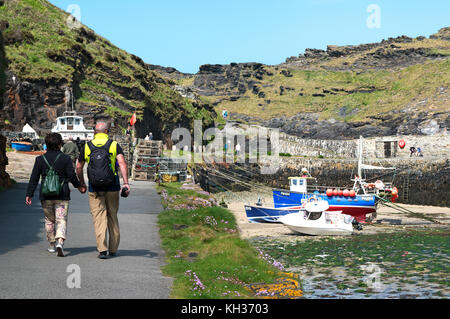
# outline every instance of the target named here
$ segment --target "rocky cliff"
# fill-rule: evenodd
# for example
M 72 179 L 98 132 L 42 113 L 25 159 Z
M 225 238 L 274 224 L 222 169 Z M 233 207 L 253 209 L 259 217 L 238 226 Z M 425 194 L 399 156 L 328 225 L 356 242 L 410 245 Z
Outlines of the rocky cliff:
M 212 107 L 202 101 L 195 95 L 185 98 L 172 88 L 176 83 L 168 77 L 163 77 L 141 59 L 118 48 L 92 30 L 74 20 L 71 16 L 44 0 L 6 0 L 0 2 L 0 29 L 5 40 L 5 51 L 8 64 L 5 81 L 6 86 L 0 110 L 0 130 L 21 130 L 24 124 L 28 123 L 41 134 L 50 130 L 57 116 L 61 115 L 70 106 L 73 96 L 75 110 L 84 117 L 88 127 L 93 125 L 96 120 L 105 118 L 113 121 L 117 130 L 125 128 L 131 115 L 136 112 L 139 120 L 136 126 L 139 135 L 144 136 L 151 130 L 157 139 L 168 139 L 173 128 L 181 126 L 191 128 L 194 119 L 203 119 L 204 125 L 212 125 L 216 115 Z
M 450 107 L 449 85 L 450 73 L 450 28 L 444 28 L 428 38 L 424 37 L 411 38 L 406 36 L 390 38 L 381 42 L 354 46 L 328 46 L 327 50 L 308 49 L 297 57 L 288 58 L 285 63 L 273 66 L 256 63 L 233 63 L 229 65 L 203 65 L 197 74 L 181 76 L 179 72 L 170 71 L 178 76 L 178 83 L 201 95 L 216 107 L 217 114 L 226 108 L 232 119 L 248 123 L 258 123 L 268 127 L 277 128 L 286 133 L 306 138 L 324 139 L 347 138 L 404 134 L 426 134 L 445 133 L 450 127 L 449 111 Z

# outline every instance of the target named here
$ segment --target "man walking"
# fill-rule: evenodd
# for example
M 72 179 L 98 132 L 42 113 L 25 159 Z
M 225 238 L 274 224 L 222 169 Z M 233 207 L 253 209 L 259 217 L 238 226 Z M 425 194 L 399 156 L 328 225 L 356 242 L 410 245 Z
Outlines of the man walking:
M 76 161 L 80 154 L 80 152 L 77 145 L 73 142 L 73 138 L 71 137 L 69 137 L 69 141 L 65 143 L 62 149 L 62 152 L 67 155 L 71 158 L 74 169 L 76 166 Z
M 84 180 L 83 169 L 86 162 L 89 164 L 87 169 L 89 182 L 89 203 L 95 231 L 97 244 L 97 249 L 99 253 L 98 258 L 102 259 L 106 259 L 109 251 L 109 256 L 115 256 L 119 247 L 120 239 L 120 232 L 117 214 L 119 207 L 119 192 L 121 189 L 118 171 L 120 169 L 124 184 L 121 192 L 126 196 L 129 194 L 130 188 L 128 181 L 127 167 L 124 156 L 123 150 L 117 142 L 110 139 L 108 135 L 109 131 L 109 125 L 104 122 L 97 122 L 95 129 L 95 135 L 93 140 L 85 144 L 84 148 L 81 149 L 76 171 L 82 185 L 85 185 Z M 107 242 L 107 235 L 109 232 L 109 242 Z

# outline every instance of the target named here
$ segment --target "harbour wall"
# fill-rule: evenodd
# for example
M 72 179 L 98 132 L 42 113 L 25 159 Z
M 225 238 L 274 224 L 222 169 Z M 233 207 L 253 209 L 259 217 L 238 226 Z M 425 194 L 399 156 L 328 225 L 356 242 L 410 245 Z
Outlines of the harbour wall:
M 374 182 L 379 179 L 385 182 L 393 182 L 393 185 L 399 189 L 399 197 L 397 202 L 411 204 L 450 207 L 450 164 L 448 158 L 432 158 L 410 157 L 402 159 L 381 159 L 365 160 L 364 164 L 387 167 L 395 167 L 395 170 L 364 170 L 363 177 L 369 182 Z M 255 164 L 234 164 L 218 167 L 222 172 L 247 183 L 258 183 L 271 188 L 289 189 L 289 183 L 288 178 L 292 176 L 300 176 L 302 168 L 307 168 L 310 174 L 317 179 L 317 185 L 330 187 L 345 187 L 350 188 L 354 185 L 351 180 L 357 173 L 358 164 L 356 159 L 325 159 L 294 157 L 281 157 L 279 161 L 279 170 L 273 174 L 262 174 L 259 166 Z M 216 191 L 221 188 L 235 191 L 246 190 L 238 181 L 217 176 L 217 164 L 213 169 L 208 167 L 210 183 L 218 186 L 210 189 Z M 260 165 L 274 164 L 269 158 L 266 163 L 262 161 Z
M 410 157 L 410 147 L 420 148 L 424 157 L 443 157 L 450 158 L 450 135 L 446 134 L 438 134 L 429 136 L 423 135 L 391 136 L 372 138 L 367 138 L 363 140 L 363 154 L 365 158 L 405 158 Z M 279 152 L 299 156 L 331 158 L 356 158 L 358 155 L 358 140 L 324 140 L 304 139 L 294 136 L 280 133 L 279 140 Z M 399 145 L 399 140 L 404 140 L 406 145 L 402 150 Z

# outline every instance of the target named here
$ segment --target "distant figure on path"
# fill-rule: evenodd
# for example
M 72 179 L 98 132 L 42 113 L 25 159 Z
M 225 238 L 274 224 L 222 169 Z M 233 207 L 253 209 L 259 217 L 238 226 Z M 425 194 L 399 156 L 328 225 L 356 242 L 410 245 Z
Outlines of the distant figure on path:
M 239 143 L 238 143 L 235 148 L 237 156 L 238 154 L 239 156 L 241 149 L 241 147 Z
M 418 147 L 417 150 L 417 156 L 419 157 L 423 157 L 422 151 L 420 147 Z
M 84 166 L 86 162 L 88 163 L 89 195 L 89 203 L 95 231 L 97 244 L 97 249 L 99 253 L 98 258 L 102 259 L 106 259 L 109 251 L 109 256 L 115 256 L 119 247 L 120 239 L 120 232 L 117 214 L 119 207 L 119 192 L 121 189 L 118 171 L 120 169 L 123 178 L 124 184 L 122 188 L 122 196 L 127 197 L 130 191 L 130 187 L 128 183 L 128 172 L 123 151 L 119 144 L 108 137 L 109 125 L 104 122 L 97 122 L 95 129 L 95 134 L 94 139 L 90 142 L 86 143 L 79 157 L 76 171 L 82 185 L 85 186 L 83 171 Z M 109 244 L 107 241 L 107 236 L 109 232 Z
M 72 161 L 74 169 L 76 166 L 76 161 L 80 154 L 80 151 L 77 145 L 73 142 L 73 138 L 71 137 L 69 137 L 69 141 L 65 143 L 62 149 L 62 152 L 70 157 Z
M 416 152 L 416 148 L 413 146 L 411 147 L 410 148 L 410 157 L 414 156 Z
M 63 245 L 66 238 L 67 221 L 70 195 L 70 190 L 68 184 L 69 180 L 81 193 L 86 193 L 86 188 L 82 187 L 76 175 L 70 157 L 64 154 L 60 150 L 62 143 L 62 138 L 60 134 L 56 133 L 51 133 L 46 136 L 45 140 L 48 150 L 45 154 L 36 158 L 29 182 L 25 200 L 27 205 L 31 205 L 33 196 L 42 175 L 42 182 L 46 179 L 50 165 L 56 171 L 58 178 L 63 184 L 59 195 L 49 196 L 42 195 L 42 187 L 41 185 L 40 196 L 41 203 L 45 216 L 45 228 L 48 242 L 50 246 L 47 250 L 51 253 L 57 252 L 57 256 L 64 257 Z

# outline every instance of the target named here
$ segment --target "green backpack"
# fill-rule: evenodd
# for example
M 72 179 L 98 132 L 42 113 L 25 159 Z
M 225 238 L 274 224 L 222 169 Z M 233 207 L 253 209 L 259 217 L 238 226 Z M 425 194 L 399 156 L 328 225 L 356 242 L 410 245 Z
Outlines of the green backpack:
M 48 163 L 47 159 L 43 156 L 44 160 L 48 167 L 46 174 L 46 176 L 42 184 L 42 188 L 41 192 L 43 196 L 48 197 L 58 196 L 61 194 L 64 181 L 60 183 L 59 177 L 57 173 L 52 166 Z M 54 164 L 58 160 L 61 154 L 59 154 L 56 158 Z

